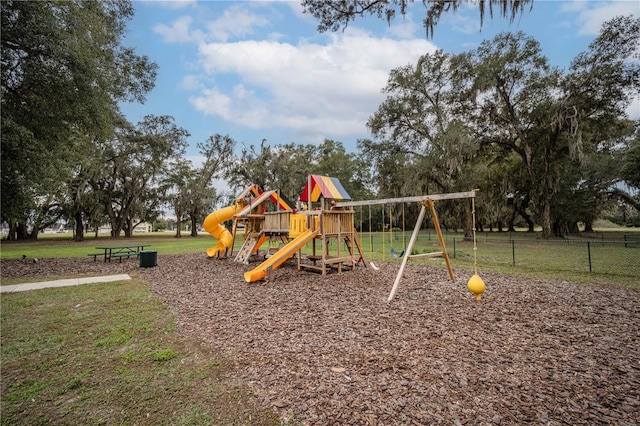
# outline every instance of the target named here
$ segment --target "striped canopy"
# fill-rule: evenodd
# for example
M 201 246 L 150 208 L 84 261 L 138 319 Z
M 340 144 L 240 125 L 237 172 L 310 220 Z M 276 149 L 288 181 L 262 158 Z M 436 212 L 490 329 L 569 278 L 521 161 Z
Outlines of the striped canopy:
M 340 200 L 352 200 L 338 179 L 332 177 L 316 175 L 310 175 L 309 179 L 300 197 L 300 201 L 304 202 L 308 202 L 309 190 L 309 184 L 311 184 L 311 202 L 317 202 L 322 195 L 325 199 Z

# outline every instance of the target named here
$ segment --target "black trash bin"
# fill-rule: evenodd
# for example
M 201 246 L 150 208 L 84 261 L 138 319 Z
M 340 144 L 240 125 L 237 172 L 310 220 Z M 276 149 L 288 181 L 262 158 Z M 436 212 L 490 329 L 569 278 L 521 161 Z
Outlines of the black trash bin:
M 151 250 L 144 250 L 139 253 L 139 266 L 147 268 L 149 267 L 153 267 L 157 266 L 157 251 Z

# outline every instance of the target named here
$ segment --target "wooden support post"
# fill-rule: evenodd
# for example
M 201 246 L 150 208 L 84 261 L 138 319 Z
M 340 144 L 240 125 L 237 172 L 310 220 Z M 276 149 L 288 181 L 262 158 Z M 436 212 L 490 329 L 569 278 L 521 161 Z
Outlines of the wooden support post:
M 409 255 L 412 251 L 421 227 L 421 225 L 425 215 L 426 209 L 425 205 L 423 204 L 420 212 L 410 240 L 408 245 L 399 270 L 393 285 L 391 292 L 388 297 L 387 301 L 391 302 L 395 296 L 401 279 L 403 275 L 407 262 L 410 257 Z
M 420 213 L 413 232 L 409 244 L 406 249 L 401 265 L 395 280 L 391 291 L 386 301 L 391 302 L 395 296 L 408 261 L 411 258 L 416 257 L 420 257 L 420 255 L 411 255 L 415 243 L 421 227 L 426 211 L 426 206 L 430 210 L 442 252 L 437 255 L 443 254 L 450 278 L 453 282 L 454 278 L 453 271 L 450 263 L 445 244 L 440 227 L 438 218 L 434 206 L 434 201 L 428 197 L 421 202 L 422 206 Z M 437 254 L 433 253 L 428 256 L 433 256 Z
M 272 273 L 273 269 L 272 266 L 269 266 L 267 269 L 267 273 L 266 280 L 267 282 L 271 282 L 272 278 Z
M 442 251 L 449 274 L 451 281 L 454 281 L 454 276 L 448 255 L 445 244 L 440 227 L 438 217 L 434 207 L 434 201 L 429 198 L 425 200 L 431 212 L 433 221 Z

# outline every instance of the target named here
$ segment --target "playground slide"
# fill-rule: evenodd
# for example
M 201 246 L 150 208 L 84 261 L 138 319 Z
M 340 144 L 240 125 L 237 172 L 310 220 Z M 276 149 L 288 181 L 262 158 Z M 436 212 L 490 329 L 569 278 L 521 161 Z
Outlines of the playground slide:
M 254 269 L 245 273 L 244 276 L 245 281 L 249 283 L 260 280 L 267 276 L 269 269 L 274 270 L 291 257 L 310 241 L 318 235 L 318 231 L 307 230 L 291 241 L 283 247 L 276 253 L 264 262 Z
M 221 223 L 232 218 L 237 211 L 241 210 L 244 207 L 236 203 L 235 205 L 226 207 L 219 210 L 215 211 L 208 215 L 203 224 L 205 230 L 218 240 L 217 244 L 213 247 L 207 249 L 207 253 L 208 257 L 214 257 L 225 252 L 226 249 L 230 248 L 233 242 L 233 236 Z

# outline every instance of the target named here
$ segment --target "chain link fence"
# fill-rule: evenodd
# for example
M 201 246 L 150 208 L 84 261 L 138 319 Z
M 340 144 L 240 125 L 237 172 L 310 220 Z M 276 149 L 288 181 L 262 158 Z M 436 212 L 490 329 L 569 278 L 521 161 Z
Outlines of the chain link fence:
M 560 240 L 545 240 L 534 234 L 514 233 L 498 236 L 494 233 L 482 233 L 476 235 L 477 257 L 478 265 L 513 266 L 519 269 L 535 271 L 540 270 L 550 271 L 587 272 L 617 276 L 636 277 L 640 278 L 640 233 L 614 235 L 591 235 L 588 239 L 571 236 Z M 444 238 L 450 258 L 465 263 L 474 263 L 473 239 L 465 239 L 461 234 L 445 233 Z M 420 234 L 413 250 L 414 254 L 440 250 L 435 232 L 428 231 Z M 398 244 L 398 239 L 394 238 Z

